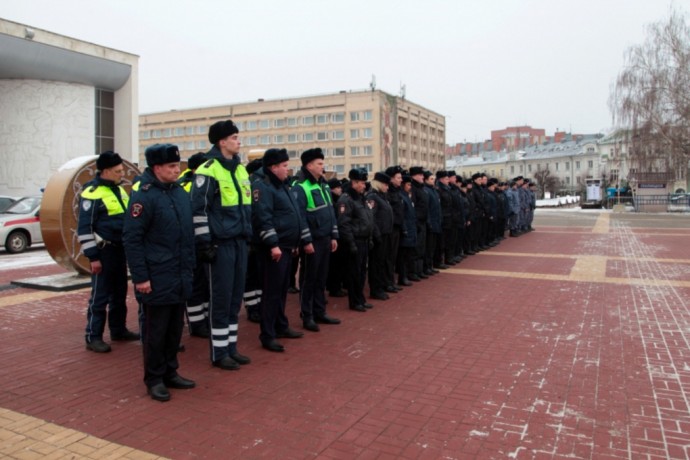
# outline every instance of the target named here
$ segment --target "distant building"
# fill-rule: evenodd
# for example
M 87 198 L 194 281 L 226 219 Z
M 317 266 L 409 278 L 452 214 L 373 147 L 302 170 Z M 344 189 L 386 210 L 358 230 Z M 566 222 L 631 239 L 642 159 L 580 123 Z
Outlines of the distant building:
M 0 161 L 0 194 L 20 196 L 39 194 L 54 171 L 69 160 L 80 156 L 97 154 L 105 150 L 116 150 L 126 159 L 135 160 L 138 149 L 137 117 L 138 113 L 138 56 L 10 21 L 0 19 L 0 121 Z
M 352 167 L 363 167 L 370 171 L 377 171 L 396 164 L 405 166 L 420 165 L 433 170 L 442 168 L 445 162 L 445 117 L 400 97 L 391 95 L 379 90 L 369 91 L 362 90 L 311 96 L 249 102 L 146 114 L 139 116 L 139 155 L 143 160 L 143 152 L 148 145 L 159 142 L 168 142 L 178 145 L 184 158 L 210 148 L 207 136 L 209 126 L 218 120 L 231 119 L 239 126 L 242 145 L 241 154 L 246 159 L 250 151 L 272 148 L 287 148 L 291 167 L 296 169 L 301 165 L 299 158 L 302 151 L 318 146 L 324 150 L 327 170 L 337 172 L 339 177 L 345 176 Z

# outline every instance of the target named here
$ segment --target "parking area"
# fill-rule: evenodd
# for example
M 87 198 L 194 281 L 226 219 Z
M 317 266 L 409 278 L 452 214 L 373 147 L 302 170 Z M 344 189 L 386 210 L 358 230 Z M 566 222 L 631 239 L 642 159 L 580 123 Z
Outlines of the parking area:
M 13 279 L 63 272 L 33 249 L 22 257 L 34 257 L 33 262 L 3 264 L 9 254 L 0 254 L 0 326 L 3 345 L 0 364 L 0 456 L 8 458 L 248 458 L 343 459 L 358 458 L 457 459 L 518 458 L 594 459 L 683 458 L 690 457 L 690 244 L 690 215 L 638 214 L 569 210 L 537 210 L 534 232 L 506 241 L 399 293 L 392 300 L 372 302 L 375 308 L 365 313 L 349 311 L 343 298 L 330 299 L 329 310 L 344 322 L 285 343 L 286 353 L 271 353 L 260 348 L 257 326 L 241 318 L 238 349 L 252 358 L 252 364 L 230 373 L 209 366 L 207 341 L 185 335 L 180 373 L 197 381 L 196 390 L 174 391 L 172 401 L 163 404 L 150 400 L 145 391 L 139 344 L 115 342 L 112 354 L 98 355 L 83 350 L 83 330 L 88 289 L 61 293 L 8 287 Z M 289 319 L 299 330 L 297 295 L 289 295 Z M 134 298 L 130 297 L 129 327 L 137 331 Z

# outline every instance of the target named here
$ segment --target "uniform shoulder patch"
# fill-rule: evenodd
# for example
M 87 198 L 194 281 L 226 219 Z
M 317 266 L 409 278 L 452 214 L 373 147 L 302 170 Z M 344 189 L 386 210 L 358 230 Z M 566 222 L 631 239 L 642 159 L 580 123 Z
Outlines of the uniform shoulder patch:
M 206 176 L 202 175 L 196 175 L 195 180 L 195 184 L 197 188 L 201 187 L 205 184 L 206 180 Z
M 132 217 L 135 218 L 139 217 L 143 212 L 144 206 L 140 203 L 133 203 L 131 206 L 130 212 Z
M 255 188 L 252 192 L 254 202 L 259 202 L 260 200 L 260 190 L 257 188 Z
M 376 205 L 375 201 L 372 199 L 368 200 L 367 199 L 367 204 L 370 209 L 374 209 Z
M 151 185 L 151 183 L 148 183 L 141 187 L 142 190 L 147 191 L 150 189 Z
M 92 201 L 87 199 L 83 199 L 82 204 L 82 208 L 84 211 L 88 211 L 91 209 L 92 205 Z
M 344 204 L 340 204 L 339 207 L 339 212 L 340 214 L 344 214 L 346 211 L 346 205 Z

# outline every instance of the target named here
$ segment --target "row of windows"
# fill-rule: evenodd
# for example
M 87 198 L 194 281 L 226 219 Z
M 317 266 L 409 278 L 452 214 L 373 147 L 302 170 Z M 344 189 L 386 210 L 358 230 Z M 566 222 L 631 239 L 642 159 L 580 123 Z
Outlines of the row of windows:
M 361 156 L 373 156 L 373 148 L 370 144 L 366 146 L 350 147 L 350 156 L 354 157 Z M 332 157 L 334 158 L 341 157 L 345 156 L 346 149 L 341 147 L 335 148 L 323 148 L 322 150 L 326 158 Z M 298 159 L 302 152 L 297 150 L 288 150 L 287 152 L 290 159 Z
M 312 116 L 290 117 L 274 119 L 270 120 L 266 119 L 259 120 L 237 121 L 236 124 L 240 131 L 250 131 L 260 129 L 282 128 L 289 127 L 306 126 L 343 123 L 345 122 L 345 112 L 337 112 L 339 113 L 323 114 Z M 173 137 L 199 135 L 206 135 L 209 129 L 208 125 L 198 125 L 184 127 L 155 129 L 151 130 L 144 130 L 140 132 L 141 139 L 155 139 Z M 350 112 L 350 122 L 365 121 L 371 121 L 373 117 L 372 110 L 358 112 Z
M 268 145 L 275 144 L 280 145 L 286 143 L 313 142 L 316 141 L 336 141 L 345 140 L 345 131 L 340 130 L 338 131 L 330 131 L 314 132 L 298 134 L 289 134 L 285 135 L 281 134 L 271 136 L 269 135 L 241 137 L 240 139 L 243 144 L 252 146 L 257 145 Z M 361 130 L 357 129 L 350 130 L 350 139 L 372 139 L 372 128 L 365 128 Z
M 594 160 L 588 160 L 587 165 L 588 169 L 592 169 L 594 165 Z M 581 170 L 581 162 L 576 160 L 575 165 L 575 170 Z M 571 166 L 570 162 L 565 162 L 564 164 L 566 172 L 569 171 Z M 532 164 L 527 164 L 527 172 L 533 172 Z M 555 166 L 555 171 L 560 171 L 560 163 L 556 161 Z M 510 168 L 511 174 L 515 174 L 515 165 L 511 165 Z M 519 165 L 519 173 L 525 172 L 523 165 Z M 541 165 L 539 162 L 536 166 L 536 171 L 541 171 Z M 546 169 L 550 169 L 550 164 L 546 162 Z

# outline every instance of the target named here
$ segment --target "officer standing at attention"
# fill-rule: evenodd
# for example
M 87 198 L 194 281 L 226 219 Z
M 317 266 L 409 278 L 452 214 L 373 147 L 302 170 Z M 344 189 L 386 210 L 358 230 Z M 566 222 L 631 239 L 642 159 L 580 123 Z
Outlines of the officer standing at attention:
M 292 190 L 300 212 L 308 226 L 303 248 L 302 264 L 304 268 L 300 292 L 301 317 L 305 329 L 316 333 L 320 330 L 318 324 L 340 324 L 341 320 L 327 315 L 325 293 L 329 272 L 331 257 L 338 247 L 339 232 L 330 190 L 323 175 L 324 169 L 324 156 L 320 147 L 304 151 L 300 157 L 302 165 Z
M 270 351 L 283 352 L 285 348 L 275 339 L 280 338 L 301 338 L 303 334 L 290 328 L 285 309 L 292 259 L 296 253 L 300 243 L 308 234 L 308 228 L 298 209 L 297 203 L 291 194 L 286 183 L 289 171 L 288 167 L 289 157 L 285 149 L 268 149 L 263 156 L 263 167 L 254 173 L 252 185 L 252 226 L 257 249 L 259 272 L 262 282 L 262 295 L 259 309 L 261 321 L 259 338 L 264 348 Z
M 208 323 L 208 315 L 209 285 L 204 264 L 198 262 L 194 270 L 194 278 L 192 295 L 187 302 L 186 312 L 189 324 L 190 335 L 203 338 L 208 338 L 210 334 Z M 191 192 L 195 170 L 205 162 L 205 153 L 199 152 L 190 157 L 187 161 L 187 169 L 181 173 L 177 183 L 187 192 Z
M 374 243 L 370 251 L 368 268 L 370 296 L 372 299 L 383 300 L 389 299 L 387 289 L 390 285 L 387 268 L 391 263 L 389 259 L 394 260 L 396 255 L 392 248 L 392 236 L 394 220 L 393 209 L 387 198 L 391 178 L 383 172 L 376 172 L 371 183 L 371 189 L 365 195 L 366 201 L 373 214 L 374 220 Z
M 197 169 L 191 196 L 197 259 L 207 263 L 210 286 L 209 312 L 211 332 L 210 355 L 213 365 L 224 370 L 236 370 L 243 364 L 250 364 L 250 359 L 237 351 L 238 317 L 244 293 L 248 250 L 248 241 L 251 237 L 251 190 L 248 173 L 240 161 L 239 153 L 240 149 L 239 130 L 232 120 L 215 122 L 210 128 L 208 137 L 213 146 L 206 155 L 207 161 Z
M 426 252 L 427 232 L 429 225 L 429 208 L 430 194 L 425 190 L 424 183 L 424 170 L 422 167 L 412 166 L 409 171 L 412 179 L 411 196 L 412 203 L 413 203 L 417 221 L 416 230 L 416 248 L 415 261 L 408 275 L 408 279 L 417 282 L 429 277 L 424 272 L 424 261 Z
M 338 214 L 338 227 L 343 248 L 347 251 L 347 256 L 345 279 L 349 301 L 349 308 L 356 311 L 365 312 L 367 308 L 374 308 L 371 304 L 367 303 L 364 296 L 364 286 L 366 277 L 367 261 L 370 241 L 373 235 L 374 227 L 374 221 L 372 212 L 364 198 L 368 175 L 366 170 L 354 168 L 348 174 L 350 181 L 337 202 Z
M 98 172 L 95 179 L 85 184 L 81 193 L 78 223 L 78 238 L 83 253 L 90 260 L 91 274 L 91 292 L 87 312 L 87 323 L 85 333 L 86 349 L 98 353 L 111 352 L 111 346 L 102 340 L 107 318 L 111 339 L 115 341 L 134 341 L 139 339 L 139 335 L 126 329 L 127 268 L 124 249 L 122 245 L 122 231 L 129 198 L 124 188 L 120 185 L 124 172 L 123 162 L 118 153 L 107 151 L 100 154 L 96 162 Z
M 139 190 L 134 192 L 124 224 L 123 241 L 140 311 L 144 361 L 144 381 L 152 400 L 167 401 L 171 398 L 168 388 L 192 389 L 196 383 L 177 374 L 178 366 L 177 353 L 183 329 L 186 300 L 191 296 L 195 262 L 194 247 L 194 233 L 189 196 L 177 182 L 180 171 L 180 158 L 177 146 L 170 144 L 156 144 L 147 148 L 145 152 L 147 167 L 141 178 Z

